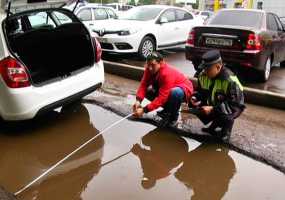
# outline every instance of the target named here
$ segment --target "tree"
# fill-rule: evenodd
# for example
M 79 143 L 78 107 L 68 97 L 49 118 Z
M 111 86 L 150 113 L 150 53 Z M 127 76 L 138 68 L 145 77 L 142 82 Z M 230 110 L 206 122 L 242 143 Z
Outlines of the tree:
M 135 7 L 136 3 L 135 0 L 130 0 L 129 5 L 134 5 Z
M 139 4 L 144 5 L 156 4 L 154 3 L 157 1 L 154 0 L 139 0 Z

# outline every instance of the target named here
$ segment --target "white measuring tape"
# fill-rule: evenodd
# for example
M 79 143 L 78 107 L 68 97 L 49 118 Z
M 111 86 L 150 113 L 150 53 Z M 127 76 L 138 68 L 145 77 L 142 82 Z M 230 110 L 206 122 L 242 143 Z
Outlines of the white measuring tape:
M 61 160 L 59 161 L 43 173 L 35 179 L 25 186 L 18 191 L 13 194 L 16 196 L 24 191 L 34 184 L 36 182 L 53 170 L 58 166 L 63 163 L 63 162 L 69 158 L 74 154 L 80 150 L 88 144 L 94 140 L 105 132 L 111 128 L 115 126 L 124 120 L 128 118 L 134 114 L 132 113 L 119 120 L 107 127 L 98 134 L 90 139 L 86 142 L 80 146 L 72 152 L 70 153 Z

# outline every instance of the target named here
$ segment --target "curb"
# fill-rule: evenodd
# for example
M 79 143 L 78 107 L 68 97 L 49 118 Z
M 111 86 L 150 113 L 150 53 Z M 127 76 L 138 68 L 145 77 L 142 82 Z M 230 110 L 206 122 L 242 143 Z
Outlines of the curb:
M 274 108 L 281 109 L 285 110 L 285 99 L 285 95 L 268 91 L 246 87 L 244 87 L 244 91 L 246 102 L 248 103 Z M 108 61 L 103 61 L 104 63 L 105 72 L 112 74 L 113 74 L 134 80 L 140 81 L 142 77 L 144 70 L 144 68 L 136 66 Z M 196 78 L 189 77 L 189 78 L 194 84 L 198 83 Z

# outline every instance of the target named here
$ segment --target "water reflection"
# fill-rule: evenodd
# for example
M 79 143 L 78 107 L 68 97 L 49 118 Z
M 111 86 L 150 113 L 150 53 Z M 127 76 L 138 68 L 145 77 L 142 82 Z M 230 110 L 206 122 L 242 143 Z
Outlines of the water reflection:
M 184 184 L 186 187 L 191 188 L 194 192 L 194 194 L 191 198 L 191 200 L 205 200 L 209 199 L 213 200 L 217 200 L 221 199 L 228 190 L 229 183 L 236 171 L 235 164 L 232 158 L 228 154 L 228 150 L 221 145 L 217 144 L 202 144 L 194 150 L 188 153 L 186 153 L 183 159 L 183 164 L 175 173 L 175 177 Z
M 132 152 L 140 159 L 141 167 L 143 172 L 143 176 L 141 180 L 141 184 L 143 188 L 148 189 L 154 187 L 159 179 L 165 178 L 171 174 L 194 193 L 191 198 L 193 200 L 217 200 L 222 198 L 227 191 L 231 179 L 236 171 L 235 164 L 232 158 L 228 154 L 228 150 L 219 144 L 202 144 L 195 149 L 189 152 L 187 142 L 182 138 L 164 130 L 161 133 L 159 129 L 150 132 L 142 138 L 142 144 L 137 144 L 132 148 Z
M 72 151 L 99 132 L 90 121 L 90 117 L 88 111 L 82 104 L 63 109 L 61 112 L 53 112 L 41 118 L 28 122 L 24 123 L 19 131 L 14 126 L 5 128 L 0 136 L 6 143 L 0 141 L 0 145 L 5 147 L 1 154 L 5 159 L 0 159 L 0 167 L 1 171 L 0 178 L 2 184 L 9 188 L 9 191 L 15 191 L 35 178 Z M 69 159 L 59 166 L 42 180 L 28 191 L 21 195 L 26 199 L 50 199 L 51 193 L 54 199 L 80 199 L 81 192 L 85 190 L 87 184 L 93 177 L 97 175 L 101 168 L 103 154 L 104 138 L 100 135 L 95 141 L 88 145 Z M 11 179 L 11 172 L 15 175 Z
M 187 142 L 183 138 L 179 137 L 172 133 L 165 130 L 163 132 L 159 132 L 159 129 L 155 129 L 147 134 L 142 138 L 142 143 L 147 147 L 137 144 L 132 148 L 132 152 L 137 155 L 140 160 L 142 169 L 144 174 L 141 183 L 144 188 L 148 189 L 155 186 L 157 180 L 162 179 L 170 175 L 170 171 L 174 168 L 178 166 L 182 161 L 184 156 L 183 154 L 187 153 L 188 149 Z

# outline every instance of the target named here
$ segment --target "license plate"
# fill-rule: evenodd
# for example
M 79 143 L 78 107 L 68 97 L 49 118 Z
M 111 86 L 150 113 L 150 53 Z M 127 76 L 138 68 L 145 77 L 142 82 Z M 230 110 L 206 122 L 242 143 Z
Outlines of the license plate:
M 108 42 L 107 38 L 103 38 L 97 37 L 96 39 L 101 43 L 107 43 Z
M 206 38 L 206 44 L 211 45 L 226 46 L 232 46 L 233 41 L 230 39 L 213 38 Z

